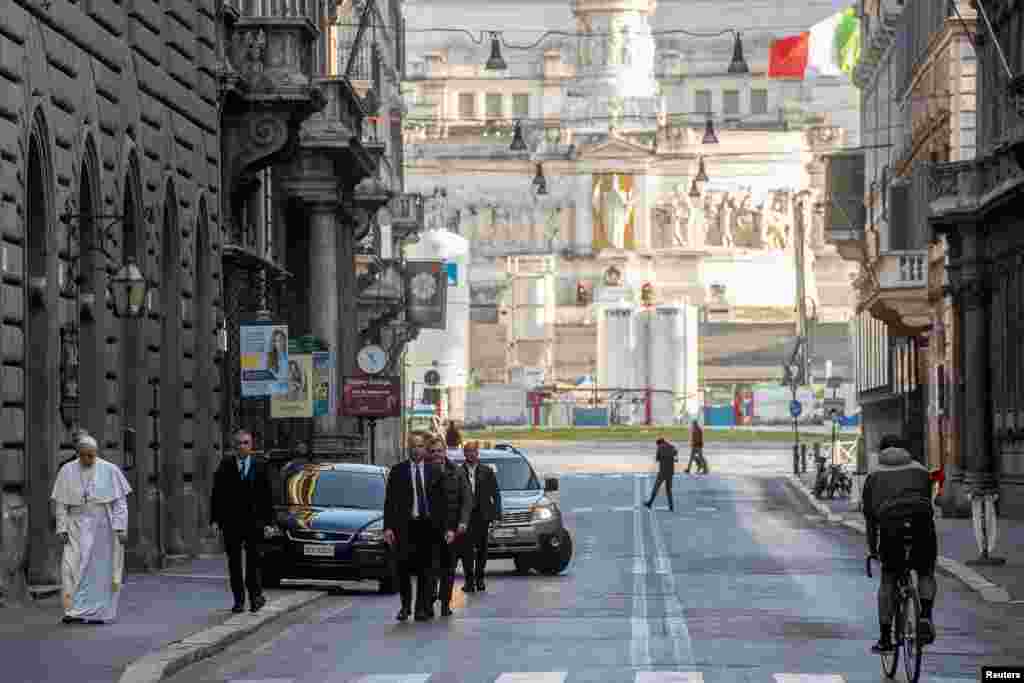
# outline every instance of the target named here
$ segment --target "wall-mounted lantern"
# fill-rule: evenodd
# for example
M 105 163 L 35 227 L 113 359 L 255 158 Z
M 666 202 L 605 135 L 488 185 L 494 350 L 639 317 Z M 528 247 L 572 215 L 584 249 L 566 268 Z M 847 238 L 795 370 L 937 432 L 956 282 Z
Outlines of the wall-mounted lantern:
M 60 401 L 59 408 L 62 421 L 67 429 L 72 429 L 78 425 L 80 407 L 79 376 L 78 336 L 76 327 L 66 326 L 61 329 L 60 344 Z

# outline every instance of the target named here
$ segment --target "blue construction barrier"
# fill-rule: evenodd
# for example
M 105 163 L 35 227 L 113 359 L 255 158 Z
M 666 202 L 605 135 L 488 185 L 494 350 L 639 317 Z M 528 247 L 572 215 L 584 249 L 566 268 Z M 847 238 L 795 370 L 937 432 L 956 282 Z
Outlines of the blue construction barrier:
M 605 408 L 589 408 L 575 407 L 573 410 L 573 426 L 603 427 L 609 425 L 609 411 Z
M 727 427 L 736 426 L 736 419 L 734 407 L 730 405 L 724 406 L 705 406 L 704 411 L 704 423 L 706 426 L 719 427 Z

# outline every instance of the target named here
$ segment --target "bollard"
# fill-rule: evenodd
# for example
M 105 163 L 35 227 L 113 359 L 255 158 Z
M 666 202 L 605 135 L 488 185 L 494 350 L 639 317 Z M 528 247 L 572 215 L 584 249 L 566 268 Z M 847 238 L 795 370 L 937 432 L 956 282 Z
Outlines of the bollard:
M 807 468 L 807 458 L 808 444 L 801 444 L 801 472 L 806 474 Z
M 794 475 L 800 475 L 799 464 L 799 447 L 796 443 L 793 446 L 793 471 Z

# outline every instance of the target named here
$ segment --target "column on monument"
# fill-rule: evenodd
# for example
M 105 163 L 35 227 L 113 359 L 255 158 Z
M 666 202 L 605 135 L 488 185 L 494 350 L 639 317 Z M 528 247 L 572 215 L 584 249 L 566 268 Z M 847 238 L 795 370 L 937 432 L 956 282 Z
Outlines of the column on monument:
M 592 192 L 593 176 L 587 172 L 576 177 L 576 206 L 575 219 L 576 223 L 574 232 L 573 249 L 577 254 L 588 254 L 592 252 L 593 231 L 592 200 L 591 196 Z
M 982 239 L 973 230 L 963 236 L 958 293 L 960 314 L 963 389 L 960 407 L 960 447 L 965 487 L 972 493 L 981 493 L 991 490 L 995 485 L 991 438 L 991 401 L 989 355 L 989 295 L 987 279 L 982 262 L 984 258 Z
M 310 279 L 309 298 L 311 331 L 314 336 L 326 343 L 335 355 L 335 369 L 340 367 L 340 353 L 339 317 L 340 313 L 339 288 L 338 238 L 339 226 L 337 204 L 333 202 L 317 202 L 310 206 L 310 234 L 309 249 Z M 337 418 L 333 415 L 314 418 L 314 434 L 328 434 L 337 431 Z
M 651 212 L 649 202 L 655 197 L 655 188 L 653 183 L 656 179 L 647 174 L 635 176 L 637 192 L 637 200 L 634 216 L 634 250 L 647 249 L 652 247 L 650 216 Z

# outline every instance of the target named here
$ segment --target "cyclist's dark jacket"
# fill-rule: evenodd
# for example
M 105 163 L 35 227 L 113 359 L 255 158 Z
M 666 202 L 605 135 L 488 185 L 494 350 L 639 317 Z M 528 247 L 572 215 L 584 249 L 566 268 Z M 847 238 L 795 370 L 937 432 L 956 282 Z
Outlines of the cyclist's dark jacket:
M 920 502 L 920 510 L 925 510 L 930 516 L 931 504 L 931 484 L 928 470 L 921 464 L 912 458 L 906 450 L 901 448 L 888 448 L 881 453 L 878 463 L 878 469 L 869 474 L 863 487 L 862 500 L 868 541 L 874 548 L 877 537 L 879 523 L 897 506 L 905 502 Z

